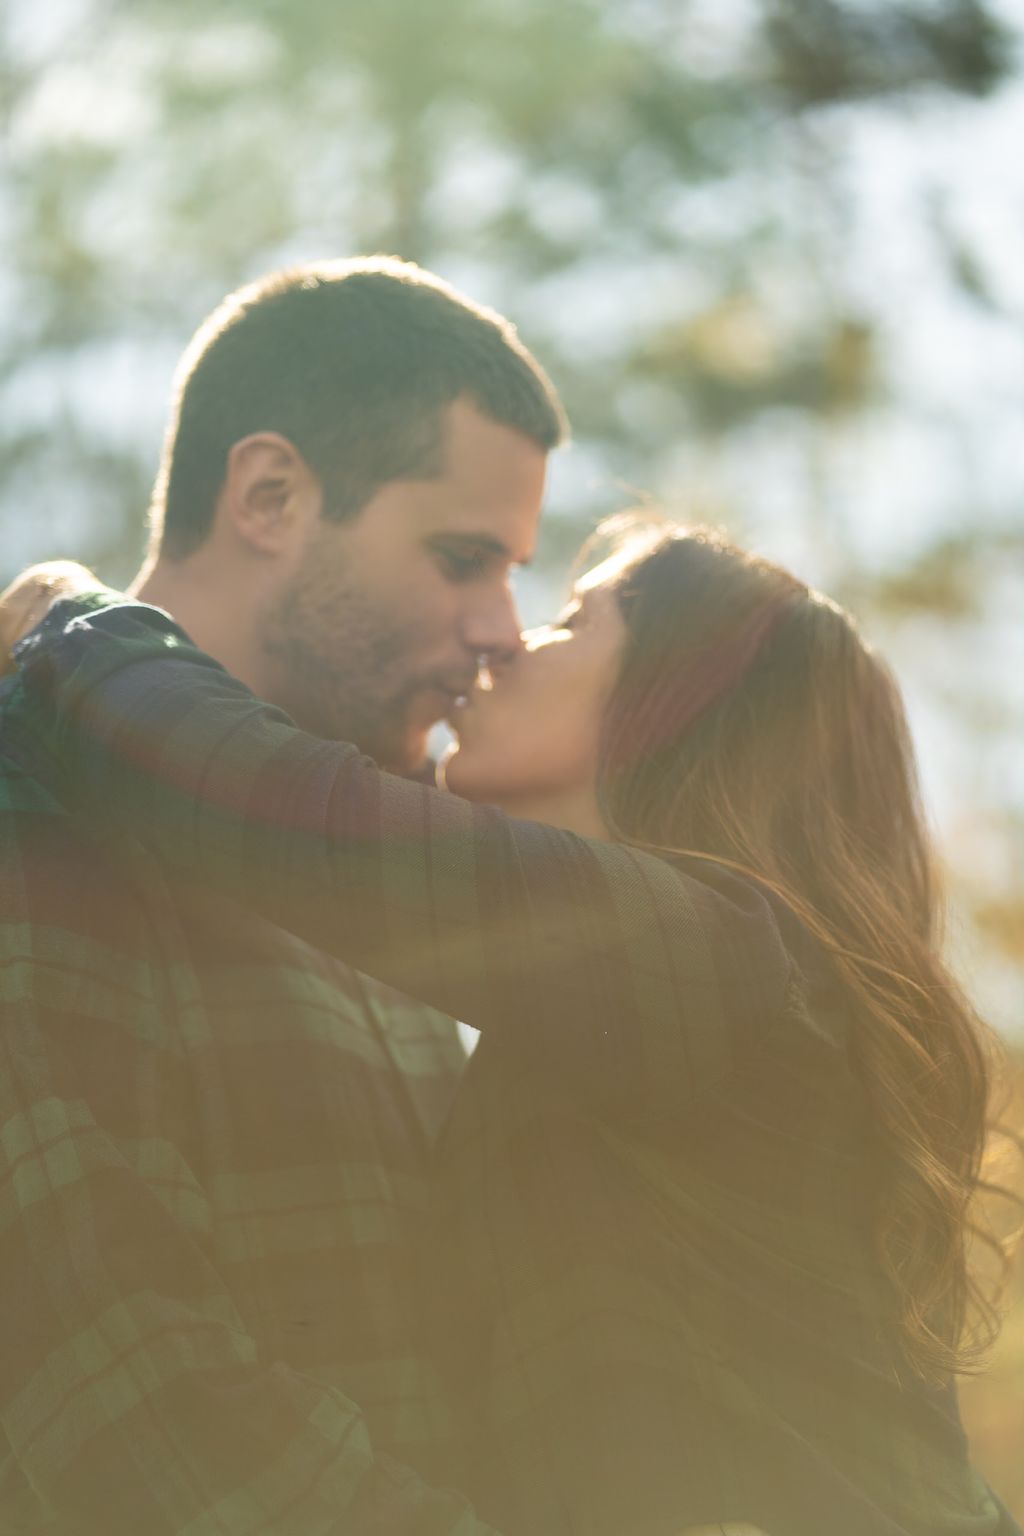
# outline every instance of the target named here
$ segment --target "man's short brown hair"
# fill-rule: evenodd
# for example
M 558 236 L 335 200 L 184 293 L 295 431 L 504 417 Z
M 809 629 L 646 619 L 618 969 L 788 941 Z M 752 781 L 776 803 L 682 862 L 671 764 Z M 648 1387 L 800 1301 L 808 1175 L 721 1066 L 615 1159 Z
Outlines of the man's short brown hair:
M 232 444 L 256 432 L 274 431 L 292 441 L 323 485 L 325 516 L 338 521 L 355 515 L 385 482 L 441 472 L 441 416 L 446 406 L 463 395 L 488 417 L 521 432 L 548 452 L 564 438 L 567 422 L 553 386 L 506 319 L 464 298 L 443 281 L 412 264 L 376 257 L 349 261 L 313 263 L 273 273 L 227 297 L 199 329 L 181 360 L 153 505 L 154 532 L 162 552 L 177 560 L 190 554 L 208 535 Z

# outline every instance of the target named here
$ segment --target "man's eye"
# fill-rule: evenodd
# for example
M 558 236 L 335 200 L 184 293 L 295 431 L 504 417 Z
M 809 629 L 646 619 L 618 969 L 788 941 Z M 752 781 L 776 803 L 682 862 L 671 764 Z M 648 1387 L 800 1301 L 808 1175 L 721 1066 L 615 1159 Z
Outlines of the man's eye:
M 484 573 L 487 561 L 487 552 L 482 550 L 470 550 L 466 551 L 443 548 L 438 551 L 442 564 L 451 580 L 470 580 Z

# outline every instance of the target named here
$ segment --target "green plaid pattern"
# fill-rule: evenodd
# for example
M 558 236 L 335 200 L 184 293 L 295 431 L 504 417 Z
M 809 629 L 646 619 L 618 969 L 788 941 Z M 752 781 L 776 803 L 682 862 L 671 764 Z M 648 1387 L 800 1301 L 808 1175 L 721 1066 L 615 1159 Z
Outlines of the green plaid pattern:
M 0 705 L 0 1018 L 3 1024 L 0 1075 L 0 1532 L 89 1536 L 486 1536 L 465 1498 L 440 1488 L 447 1475 L 452 1421 L 423 1348 L 415 1251 L 426 1205 L 429 1147 L 465 1062 L 451 1021 L 378 985 L 205 888 L 166 879 L 137 842 L 116 832 L 108 816 L 77 817 L 16 690 L 9 687 Z
M 671 862 L 504 816 L 380 773 L 353 749 L 305 737 L 195 649 L 163 615 L 127 604 L 62 627 L 59 614 L 25 649 L 27 703 L 80 794 L 182 879 L 201 881 L 369 973 L 479 1028 L 483 1035 L 441 1139 L 433 1238 L 422 1267 L 435 1343 L 470 1454 L 470 1489 L 483 1516 L 515 1536 L 676 1536 L 683 1526 L 747 1521 L 777 1536 L 984 1536 L 1009 1527 L 969 1464 L 953 1388 L 926 1390 L 900 1364 L 892 1296 L 871 1254 L 869 1185 L 889 1172 L 846 1048 L 851 1022 L 820 957 L 798 925 L 751 884 L 698 858 Z

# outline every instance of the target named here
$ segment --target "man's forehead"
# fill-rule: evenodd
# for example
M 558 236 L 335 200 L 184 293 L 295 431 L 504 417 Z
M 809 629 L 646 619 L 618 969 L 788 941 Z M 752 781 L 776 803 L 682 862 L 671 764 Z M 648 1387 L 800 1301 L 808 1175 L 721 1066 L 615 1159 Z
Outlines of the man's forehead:
M 436 494 L 430 498 L 434 508 L 459 524 L 458 532 L 501 544 L 514 564 L 524 563 L 532 556 L 547 474 L 549 451 L 518 429 L 489 418 L 467 400 L 459 398 L 448 407 L 444 420 L 444 455 L 434 486 Z

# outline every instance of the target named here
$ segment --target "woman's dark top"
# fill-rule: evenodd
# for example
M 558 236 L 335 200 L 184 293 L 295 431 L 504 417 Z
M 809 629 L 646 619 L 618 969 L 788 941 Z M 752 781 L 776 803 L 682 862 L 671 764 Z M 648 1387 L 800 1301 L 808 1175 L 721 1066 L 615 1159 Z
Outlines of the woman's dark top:
M 777 1536 L 991 1536 L 1000 1513 L 969 1464 L 953 1387 L 926 1389 L 899 1359 L 895 1299 L 873 1255 L 871 1196 L 889 1170 L 848 1048 L 854 1021 L 804 931 L 754 884 L 699 858 L 668 860 L 516 819 L 381 772 L 351 746 L 310 738 L 236 682 L 158 611 L 126 603 L 64 625 L 58 614 L 24 649 L 25 687 L 78 794 L 92 798 L 173 870 L 229 894 L 319 947 L 483 1031 L 439 1151 L 439 1224 L 423 1266 L 438 1347 L 461 1415 L 469 1456 L 466 1475 L 481 1514 L 509 1536 L 674 1536 L 688 1525 L 746 1520 Z

